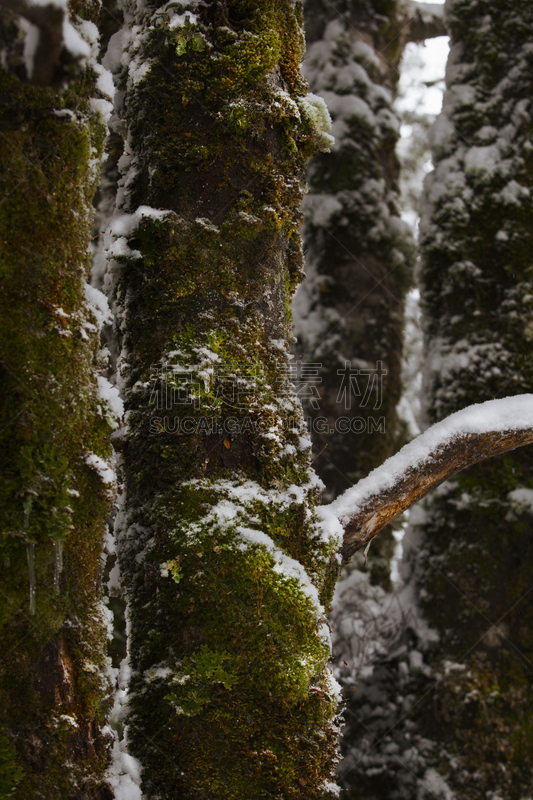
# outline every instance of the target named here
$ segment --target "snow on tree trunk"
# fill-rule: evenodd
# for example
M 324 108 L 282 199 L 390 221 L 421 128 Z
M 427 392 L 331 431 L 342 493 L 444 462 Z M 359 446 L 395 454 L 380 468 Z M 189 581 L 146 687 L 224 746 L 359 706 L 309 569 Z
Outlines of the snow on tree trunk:
M 404 300 L 414 259 L 414 244 L 410 230 L 400 217 L 396 148 L 400 125 L 393 104 L 406 31 L 406 5 L 399 2 L 335 3 L 306 0 L 305 7 L 308 50 L 302 68 L 312 91 L 324 98 L 332 117 L 335 140 L 331 153 L 312 159 L 308 171 L 309 193 L 305 196 L 303 233 L 307 278 L 297 292 L 294 304 L 298 360 L 320 364 L 316 398 L 311 396 L 303 405 L 313 424 L 314 464 L 331 498 L 337 496 L 390 456 L 403 438 L 396 409 L 400 396 Z M 340 641 L 349 629 L 350 646 L 363 631 L 353 620 L 362 616 L 384 590 L 374 584 L 390 585 L 390 561 L 395 547 L 390 527 L 373 545 L 369 561 L 370 576 L 363 575 L 363 553 L 347 567 L 341 578 L 341 593 L 359 576 L 361 584 L 356 606 L 336 607 L 333 632 L 337 658 L 343 649 Z M 347 657 L 356 669 L 360 664 L 359 651 L 368 655 L 372 644 L 361 639 Z M 349 704 L 344 715 L 348 721 L 354 714 Z M 301 368 L 304 390 L 307 376 Z
M 339 494 L 392 454 L 401 437 L 396 410 L 401 391 L 401 365 L 404 298 L 415 253 L 410 229 L 400 218 L 398 191 L 398 163 L 395 152 L 400 124 L 392 105 L 404 41 L 402 31 L 407 19 L 405 3 L 375 1 L 370 4 L 306 1 L 308 48 L 303 70 L 312 91 L 323 97 L 332 116 L 335 141 L 331 153 L 313 159 L 308 172 L 309 191 L 304 200 L 305 221 L 303 231 L 307 278 L 295 297 L 296 330 L 301 361 L 321 364 L 316 396 L 306 403 L 306 411 L 314 421 L 313 438 L 317 471 L 326 484 L 330 496 Z
M 38 74 L 40 29 L 11 12 L 0 10 L 0 39 L 2 43 L 0 180 L 1 273 L 0 314 L 0 462 L 3 476 L 0 485 L 0 641 L 0 797 L 82 800 L 90 796 L 109 797 L 102 781 L 111 736 L 102 730 L 111 689 L 106 676 L 106 615 L 100 604 L 101 556 L 106 519 L 114 486 L 114 476 L 106 461 L 110 456 L 109 434 L 118 424 L 119 394 L 95 373 L 100 364 L 98 327 L 110 316 L 105 296 L 88 286 L 93 197 L 97 183 L 107 114 L 113 89 L 110 77 L 95 61 L 97 50 L 96 5 L 81 2 L 69 19 L 62 3 L 55 3 L 63 36 L 58 63 L 45 52 L 47 73 Z
M 533 468 L 531 447 L 473 467 L 439 489 L 412 517 L 405 544 L 408 583 L 399 598 L 398 624 L 380 664 L 374 669 L 372 702 L 365 705 L 366 683 L 356 686 L 360 711 L 357 751 L 348 767 L 358 793 L 351 796 L 441 797 L 459 800 L 503 797 L 517 800 L 530 795 L 533 742 L 528 724 L 532 708 L 531 673 L 533 621 L 530 598 L 533 557 Z M 475 0 L 453 0 L 446 5 L 452 46 L 448 67 L 443 111 L 431 134 L 436 169 L 427 180 L 421 230 L 422 263 L 421 274 L 426 333 L 425 395 L 427 419 L 432 423 L 473 402 L 530 391 L 533 385 L 532 358 L 531 194 L 533 170 L 531 134 L 531 70 L 533 55 L 533 10 L 530 3 Z
M 125 26 L 111 41 L 106 63 L 115 70 L 123 95 L 118 112 L 126 134 L 126 150 L 119 163 L 123 176 L 116 217 L 109 223 L 109 281 L 118 313 L 126 426 L 118 436 L 125 490 L 116 527 L 121 578 L 128 605 L 130 687 L 125 720 L 130 751 L 140 761 L 143 794 L 165 798 L 325 798 L 335 796 L 337 690 L 327 664 L 331 645 L 325 615 L 338 569 L 338 539 L 321 536 L 315 508 L 322 487 L 310 468 L 307 438 L 301 407 L 289 381 L 290 297 L 301 274 L 300 208 L 307 158 L 329 142 L 326 110 L 317 98 L 309 97 L 298 68 L 303 51 L 301 3 L 265 1 L 220 3 L 182 2 L 179 6 L 125 5 Z

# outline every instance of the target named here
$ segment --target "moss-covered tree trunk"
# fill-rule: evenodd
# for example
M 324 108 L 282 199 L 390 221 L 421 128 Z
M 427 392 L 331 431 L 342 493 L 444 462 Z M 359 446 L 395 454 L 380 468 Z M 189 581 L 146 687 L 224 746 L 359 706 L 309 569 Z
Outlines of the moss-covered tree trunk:
M 365 729 L 351 767 L 359 782 L 351 797 L 452 798 L 460 800 L 494 797 L 518 800 L 531 795 L 532 632 L 531 579 L 533 565 L 532 448 L 526 448 L 467 471 L 442 488 L 414 515 L 405 540 L 411 580 L 401 598 L 403 637 L 374 671 L 375 690 L 372 702 L 365 705 L 364 686 L 358 689 Z M 435 170 L 427 179 L 421 235 L 423 300 L 427 354 L 425 392 L 428 422 L 434 422 L 469 404 L 532 390 L 533 378 L 531 351 L 532 299 L 532 209 L 533 167 L 531 133 L 533 10 L 529 3 L 487 2 L 483 0 L 452 0 L 447 6 L 451 43 L 443 110 L 432 132 Z
M 101 69 L 94 66 L 96 4 L 77 3 L 63 29 L 69 49 L 64 48 L 56 71 L 57 85 L 42 87 L 29 83 L 31 45 L 39 31 L 30 29 L 25 51 L 21 19 L 11 12 L 0 10 L 0 37 L 3 55 L 0 73 L 0 386 L 0 520 L 0 797 L 52 800 L 108 796 L 102 782 L 110 736 L 102 732 L 109 688 L 106 678 L 106 626 L 100 603 L 101 550 L 113 476 L 106 464 L 113 413 L 105 404 L 110 388 L 97 383 L 98 325 L 106 315 L 106 298 L 86 285 L 90 266 L 91 206 L 103 144 L 106 80 Z
M 118 112 L 125 124 L 126 142 L 118 215 L 110 224 L 109 258 L 122 347 L 121 378 L 128 422 L 117 441 L 122 452 L 125 492 L 117 527 L 120 566 L 128 607 L 131 678 L 127 722 L 130 751 L 141 763 L 143 793 L 161 798 L 324 798 L 334 796 L 337 696 L 327 663 L 330 644 L 325 614 L 338 566 L 335 540 L 320 535 L 314 507 L 321 489 L 309 466 L 310 444 L 289 378 L 290 297 L 300 276 L 302 257 L 298 231 L 306 160 L 326 138 L 327 114 L 319 99 L 308 96 L 298 67 L 303 51 L 301 3 L 288 0 L 232 0 L 125 8 L 125 27 L 111 42 L 107 60 L 116 72 L 125 95 Z

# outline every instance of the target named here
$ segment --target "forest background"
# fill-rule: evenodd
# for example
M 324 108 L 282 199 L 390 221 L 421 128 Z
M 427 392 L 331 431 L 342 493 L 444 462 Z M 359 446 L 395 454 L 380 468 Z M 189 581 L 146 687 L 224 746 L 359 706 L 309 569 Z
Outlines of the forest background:
M 421 295 L 424 341 L 423 428 L 473 403 L 531 392 L 531 17 L 529 3 L 448 0 L 445 18 L 438 6 L 382 0 L 370 2 L 191 2 L 100 7 L 92 2 L 38 4 L 1 0 L 0 26 L 2 49 L 2 322 L 1 326 L 2 612 L 0 796 L 20 798 L 333 798 L 340 691 L 331 669 L 326 616 L 342 559 L 369 542 L 378 530 L 361 521 L 362 496 L 397 502 L 401 492 L 383 471 L 341 496 L 410 438 L 399 411 L 405 296 L 415 277 Z M 412 513 L 405 535 L 401 590 L 391 595 L 390 567 L 395 533 L 386 528 L 365 558 L 357 555 L 335 590 L 333 667 L 347 699 L 340 778 L 346 797 L 525 799 L 532 794 L 530 569 L 532 488 L 529 448 L 471 468 L 443 485 Z M 434 170 L 426 179 L 418 252 L 401 217 L 396 149 L 400 124 L 394 100 L 404 45 L 447 33 L 452 38 L 443 110 L 430 136 Z M 491 454 L 526 442 L 531 402 L 501 404 L 500 421 L 480 410 L 448 429 L 431 452 L 418 453 L 403 471 L 435 486 L 437 454 L 453 448 L 454 472 Z M 303 233 L 307 278 L 295 305 L 298 340 L 292 361 L 289 300 L 302 276 L 301 203 L 307 179 Z M 105 640 L 126 600 L 127 655 L 116 635 L 109 661 Z M 110 441 L 118 459 L 120 488 L 112 537 L 107 527 L 116 491 Z M 313 431 L 314 454 L 293 379 L 298 380 Z M 101 603 L 102 569 L 110 592 L 123 598 Z M 303 10 L 308 31 L 303 81 Z

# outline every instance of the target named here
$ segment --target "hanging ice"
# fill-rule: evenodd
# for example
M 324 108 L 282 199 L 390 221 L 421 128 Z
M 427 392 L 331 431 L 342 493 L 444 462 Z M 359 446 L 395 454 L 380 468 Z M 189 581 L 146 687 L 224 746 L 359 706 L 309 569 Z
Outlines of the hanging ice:
M 36 604 L 36 584 L 35 561 L 35 544 L 31 542 L 27 542 L 26 546 L 27 554 L 29 578 L 30 606 L 30 614 L 35 616 Z
M 60 578 L 63 567 L 63 540 L 54 541 L 54 592 L 58 597 L 60 593 Z

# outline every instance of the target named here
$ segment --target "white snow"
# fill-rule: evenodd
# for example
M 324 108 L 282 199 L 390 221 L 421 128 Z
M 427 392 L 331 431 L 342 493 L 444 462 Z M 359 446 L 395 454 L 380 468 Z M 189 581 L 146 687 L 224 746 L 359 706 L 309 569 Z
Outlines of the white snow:
M 166 680 L 173 672 L 172 668 L 165 664 L 160 664 L 152 667 L 145 671 L 146 681 L 150 683 L 156 680 Z
M 522 487 L 509 491 L 508 497 L 515 507 L 521 508 L 530 512 L 533 512 L 533 489 Z
M 82 20 L 77 23 L 78 29 L 83 38 L 87 41 L 92 48 L 98 48 L 99 40 L 99 32 L 96 24 L 88 20 Z M 95 57 L 98 53 L 96 50 Z M 98 68 L 96 71 L 99 72 Z
M 121 590 L 120 569 L 117 561 L 110 571 L 107 586 L 110 596 L 120 596 Z
M 439 449 L 468 434 L 481 434 L 496 431 L 505 432 L 533 429 L 533 395 L 525 394 L 475 404 L 453 414 L 431 427 L 372 472 L 355 486 L 349 489 L 332 503 L 319 509 L 325 524 L 331 519 L 333 513 L 341 522 L 346 521 L 369 499 L 389 489 L 410 469 L 417 468 L 429 460 Z
M 456 796 L 444 779 L 434 768 L 430 768 L 426 772 L 419 785 L 418 797 L 422 800 L 443 800 L 456 800 Z
M 495 144 L 483 147 L 473 147 L 468 150 L 465 156 L 464 166 L 466 174 L 470 174 L 476 176 L 481 176 L 486 172 L 490 177 L 496 172 L 501 160 L 499 149 Z
M 85 463 L 96 471 L 104 484 L 113 484 L 116 480 L 116 476 L 114 471 L 105 460 L 93 453 L 87 453 L 85 457 Z
M 114 98 L 115 92 L 115 88 L 111 72 L 96 62 L 93 67 L 98 76 L 96 85 L 98 90 L 112 101 Z
M 110 254 L 115 257 L 120 256 L 126 256 L 130 258 L 138 259 L 142 257 L 141 251 L 135 250 L 131 250 L 127 243 L 126 237 L 120 236 L 114 240 L 113 245 L 112 244 L 113 249 Z
M 119 70 L 125 55 L 125 45 L 127 42 L 129 31 L 124 27 L 118 30 L 110 39 L 106 53 L 102 60 L 102 63 L 105 68 L 111 71 L 111 73 L 117 73 Z
M 311 599 L 319 614 L 325 614 L 324 609 L 319 600 L 318 595 L 318 591 L 311 581 L 304 568 L 299 562 L 286 555 L 277 547 L 269 536 L 261 531 L 241 526 L 237 526 L 237 531 L 247 545 L 258 545 L 264 547 L 274 559 L 276 563 L 273 569 L 277 573 L 289 578 L 296 580 L 304 593 Z
M 115 800 L 142 800 L 142 795 L 140 787 L 141 771 L 141 766 L 139 761 L 126 752 L 126 746 L 124 742 L 115 741 L 112 753 L 112 763 L 106 775 L 106 779 L 108 780 L 114 791 L 114 796 Z
M 171 16 L 169 22 L 169 27 L 171 30 L 180 27 L 184 27 L 188 22 L 191 26 L 196 25 L 197 21 L 197 16 L 189 11 L 186 11 L 182 14 L 178 14 L 176 13 Z
M 107 299 L 104 294 L 94 287 L 87 283 L 84 288 L 86 300 L 97 321 L 98 326 L 101 327 L 112 322 L 112 316 Z
M 330 781 L 325 781 L 317 787 L 318 789 L 324 792 L 328 792 L 337 797 L 339 796 L 341 791 L 340 786 Z
M 328 133 L 332 126 L 332 121 L 326 104 L 323 98 L 315 94 L 310 93 L 305 96 L 298 98 L 298 103 L 302 112 L 310 121 L 317 138 L 317 145 L 322 152 L 329 152 L 334 142 L 334 137 Z
M 110 119 L 113 112 L 113 105 L 110 101 L 100 98 L 91 97 L 90 100 L 90 104 L 92 111 L 96 114 L 100 115 L 104 124 L 107 125 Z
M 70 22 L 66 15 L 63 22 L 63 34 L 64 44 L 66 48 L 74 58 L 81 59 L 89 58 L 91 54 L 91 46 L 82 37 L 76 29 Z
M 169 210 L 159 210 L 143 205 L 138 208 L 133 214 L 120 214 L 112 219 L 112 232 L 115 237 L 126 236 L 130 235 L 136 228 L 143 218 L 160 219 L 173 212 Z
M 21 17 L 20 20 L 20 26 L 25 32 L 23 55 L 27 76 L 31 79 L 33 75 L 34 61 L 35 54 L 38 46 L 40 33 L 38 27 Z

